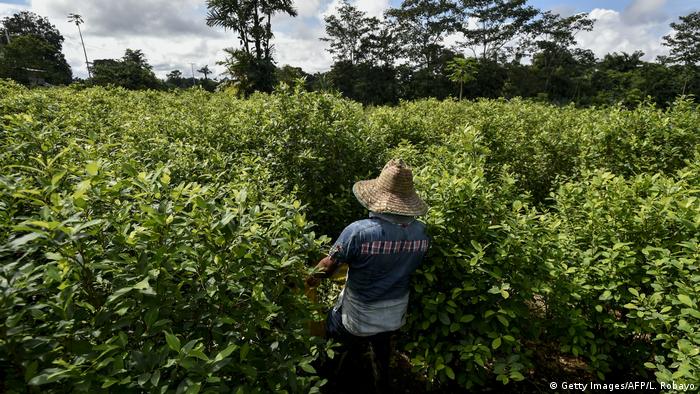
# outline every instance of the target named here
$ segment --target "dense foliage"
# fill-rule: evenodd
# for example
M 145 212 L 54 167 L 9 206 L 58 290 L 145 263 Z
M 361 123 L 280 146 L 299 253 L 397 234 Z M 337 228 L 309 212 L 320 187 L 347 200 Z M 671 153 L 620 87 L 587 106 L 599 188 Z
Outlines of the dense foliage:
M 242 100 L 226 92 L 212 94 L 198 89 L 171 93 L 97 88 L 29 90 L 10 83 L 0 83 L 0 167 L 0 389 L 10 391 L 38 385 L 47 392 L 93 391 L 203 392 L 310 391 L 324 384 L 311 365 L 334 352 L 322 340 L 308 335 L 308 321 L 319 318 L 301 290 L 304 275 L 345 225 L 365 214 L 349 190 L 355 180 L 375 175 L 387 159 L 399 155 L 413 164 L 417 187 L 432 209 L 424 219 L 434 240 L 428 259 L 414 277 L 409 320 L 399 339 L 400 348 L 434 389 L 509 384 L 536 376 L 536 352 L 542 348 L 580 359 L 601 382 L 628 375 L 666 382 L 700 384 L 700 295 L 698 228 L 700 224 L 700 110 L 688 100 L 679 100 L 665 111 L 648 102 L 633 110 L 560 108 L 526 101 L 485 100 L 472 102 L 426 100 L 368 109 L 338 96 L 287 89 Z

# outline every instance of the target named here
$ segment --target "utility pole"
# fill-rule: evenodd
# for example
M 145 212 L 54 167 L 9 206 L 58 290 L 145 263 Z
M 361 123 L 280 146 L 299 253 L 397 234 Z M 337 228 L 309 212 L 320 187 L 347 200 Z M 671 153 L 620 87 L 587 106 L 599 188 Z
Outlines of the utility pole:
M 5 35 L 7 40 L 7 43 L 10 44 L 10 37 L 8 29 L 7 28 L 3 31 L 5 31 Z
M 80 26 L 83 22 L 81 15 L 72 13 L 68 15 L 69 20 L 67 21 L 72 22 L 74 22 L 78 28 L 82 46 L 83 48 L 86 64 L 86 66 L 89 78 L 91 78 L 91 72 L 89 63 L 86 51 Z
M 190 63 L 192 72 L 192 86 L 196 85 L 195 84 L 195 80 L 194 67 L 194 63 Z

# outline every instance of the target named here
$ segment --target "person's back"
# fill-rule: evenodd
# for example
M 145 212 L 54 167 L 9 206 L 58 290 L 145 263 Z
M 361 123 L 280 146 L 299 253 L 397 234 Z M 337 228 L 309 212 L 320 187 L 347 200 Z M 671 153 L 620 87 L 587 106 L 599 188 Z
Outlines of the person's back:
M 370 218 L 354 222 L 344 230 L 331 252 L 331 256 L 347 263 L 349 268 L 346 285 L 334 309 L 341 310 L 342 322 L 346 330 L 355 336 L 367 336 L 387 331 L 397 330 L 404 324 L 409 295 L 410 276 L 420 264 L 428 247 L 429 242 L 424 223 L 412 219 L 404 223 L 395 215 L 379 214 L 372 212 Z
M 402 162 L 391 160 L 384 168 L 377 179 L 357 182 L 353 187 L 353 192 L 360 203 L 371 212 L 369 218 L 353 222 L 345 228 L 331 249 L 329 255 L 318 263 L 317 267 L 325 277 L 329 276 L 342 264 L 348 264 L 348 272 L 346 284 L 335 305 L 329 312 L 326 327 L 327 336 L 351 347 L 363 338 L 371 343 L 377 357 L 382 377 L 385 384 L 389 361 L 389 336 L 405 324 L 410 288 L 410 276 L 421 263 L 430 244 L 424 224 L 414 218 L 427 213 L 427 205 L 419 198 L 414 189 L 411 169 Z M 309 278 L 309 283 L 312 287 L 317 278 Z

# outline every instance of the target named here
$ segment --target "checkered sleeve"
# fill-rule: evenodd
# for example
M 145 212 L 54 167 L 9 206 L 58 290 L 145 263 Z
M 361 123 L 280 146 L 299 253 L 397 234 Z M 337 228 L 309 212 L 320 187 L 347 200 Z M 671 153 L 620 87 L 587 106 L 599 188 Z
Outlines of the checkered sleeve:
M 329 251 L 329 256 L 341 263 L 350 263 L 354 255 L 358 254 L 357 248 L 355 240 L 356 236 L 355 232 L 349 225 L 342 232 Z

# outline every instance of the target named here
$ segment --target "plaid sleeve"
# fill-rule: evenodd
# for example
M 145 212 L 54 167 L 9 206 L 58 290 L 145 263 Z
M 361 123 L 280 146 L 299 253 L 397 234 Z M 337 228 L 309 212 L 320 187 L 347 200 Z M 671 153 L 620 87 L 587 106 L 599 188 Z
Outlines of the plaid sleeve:
M 349 225 L 342 232 L 329 251 L 329 256 L 341 263 L 349 263 L 357 253 L 355 241 L 355 233 Z

